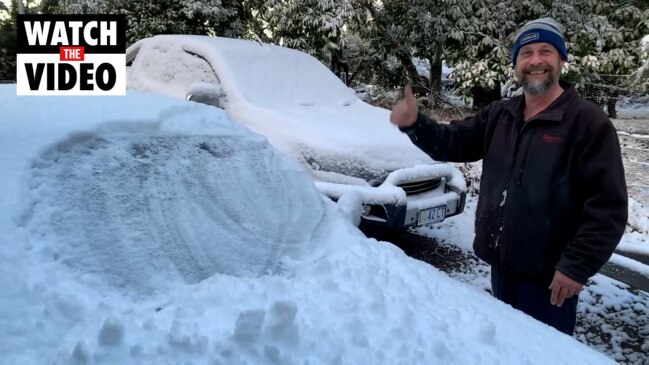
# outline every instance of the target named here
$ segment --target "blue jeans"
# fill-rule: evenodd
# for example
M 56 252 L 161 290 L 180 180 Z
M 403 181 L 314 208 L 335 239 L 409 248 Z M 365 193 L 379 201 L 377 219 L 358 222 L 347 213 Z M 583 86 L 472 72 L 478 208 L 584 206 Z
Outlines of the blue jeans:
M 527 314 L 532 317 L 562 332 L 572 336 L 576 322 L 576 309 L 578 301 L 578 295 L 566 299 L 561 307 L 554 306 L 550 303 L 551 291 L 547 287 L 551 284 L 543 285 L 533 282 L 522 280 L 510 274 L 505 273 L 493 265 L 491 271 L 491 280 L 493 295 L 498 299 Z

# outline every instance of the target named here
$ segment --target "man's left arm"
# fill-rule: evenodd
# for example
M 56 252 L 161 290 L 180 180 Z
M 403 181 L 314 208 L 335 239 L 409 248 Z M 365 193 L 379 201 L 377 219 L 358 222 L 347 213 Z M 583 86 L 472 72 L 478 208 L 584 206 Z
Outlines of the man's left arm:
M 588 139 L 578 156 L 578 174 L 580 194 L 584 197 L 584 204 L 581 214 L 579 227 L 576 234 L 562 254 L 556 268 L 558 272 L 581 284 L 585 284 L 588 279 L 599 271 L 612 255 L 624 232 L 628 216 L 628 201 L 626 184 L 619 142 L 616 131 L 611 122 L 607 120 L 603 123 L 597 123 L 589 134 Z

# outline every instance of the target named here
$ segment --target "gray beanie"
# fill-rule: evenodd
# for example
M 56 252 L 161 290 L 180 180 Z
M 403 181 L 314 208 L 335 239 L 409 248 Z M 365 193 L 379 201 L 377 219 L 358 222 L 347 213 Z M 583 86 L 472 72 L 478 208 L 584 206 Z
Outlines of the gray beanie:
M 516 61 L 520 48 L 528 44 L 543 42 L 553 45 L 557 50 L 563 60 L 567 60 L 567 52 L 564 38 L 563 37 L 564 28 L 558 23 L 551 18 L 540 18 L 529 22 L 524 25 L 517 34 L 512 50 L 512 62 L 515 67 Z

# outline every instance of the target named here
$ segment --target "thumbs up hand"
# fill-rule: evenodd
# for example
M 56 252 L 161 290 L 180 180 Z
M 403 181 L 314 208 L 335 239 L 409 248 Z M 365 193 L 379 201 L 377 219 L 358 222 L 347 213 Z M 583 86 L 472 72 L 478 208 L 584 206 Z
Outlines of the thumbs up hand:
M 406 84 L 404 91 L 404 98 L 398 101 L 393 107 L 390 116 L 390 122 L 399 127 L 408 127 L 412 125 L 416 122 L 418 110 L 417 101 L 412 92 L 410 84 Z

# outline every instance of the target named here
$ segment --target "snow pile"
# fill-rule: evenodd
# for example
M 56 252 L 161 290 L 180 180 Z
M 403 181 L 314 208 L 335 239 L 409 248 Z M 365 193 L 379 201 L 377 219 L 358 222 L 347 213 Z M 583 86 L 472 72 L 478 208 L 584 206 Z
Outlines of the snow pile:
M 649 119 L 649 98 L 645 97 L 639 97 L 633 98 L 621 97 L 618 103 L 617 114 L 617 118 L 626 119 Z
M 480 186 L 480 182 L 482 171 L 482 159 L 481 161 L 466 163 L 453 163 L 452 165 L 456 167 L 464 176 L 466 181 L 467 187 L 467 194 L 470 195 L 476 196 L 479 194 Z
M 628 269 L 635 273 L 645 277 L 649 277 L 649 266 L 641 262 L 627 257 L 619 254 L 614 253 L 610 259 L 609 262 Z M 639 252 L 646 254 L 646 245 L 644 252 Z M 631 252 L 635 246 L 631 246 Z
M 648 206 L 631 198 L 629 200 L 629 218 L 627 226 L 627 232 L 638 232 L 645 235 L 649 235 L 649 206 Z
M 640 202 L 630 196 L 629 201 L 629 214 L 625 233 L 618 247 L 619 250 L 647 255 L 649 255 L 649 206 L 645 203 Z M 642 271 L 649 272 L 649 267 L 645 266 Z M 624 262 L 620 262 L 621 265 L 626 266 Z
M 578 307 L 578 325 L 575 336 L 581 341 L 607 354 L 612 358 L 621 363 L 632 364 L 646 364 L 649 357 L 649 339 L 646 335 L 646 326 L 642 328 L 642 323 L 646 324 L 649 320 L 649 308 L 646 293 L 628 290 L 630 286 L 600 274 L 593 277 L 579 294 L 580 300 Z
M 649 355 L 649 339 L 646 335 L 646 325 L 649 321 L 649 305 L 645 291 L 629 290 L 629 286 L 603 275 L 598 274 L 591 278 L 580 294 L 580 302 L 577 308 L 578 321 L 574 336 L 582 342 L 606 354 L 617 361 L 630 364 L 645 364 Z M 421 227 L 415 231 L 422 236 L 428 237 L 432 247 L 422 247 L 424 257 L 433 255 L 440 256 L 441 267 L 453 278 L 484 291 L 491 289 L 489 265 L 478 259 L 472 250 L 474 215 L 477 197 L 469 195 L 464 214 L 449 218 L 442 224 L 431 227 Z M 649 275 L 648 266 L 615 253 L 610 261 L 643 275 Z M 623 241 L 628 238 L 628 233 L 623 237 Z
M 130 93 L 125 98 L 15 97 L 15 86 L 0 87 L 0 132 L 9 137 L 0 144 L 1 195 L 0 243 L 0 362 L 5 363 L 342 363 L 569 363 L 566 353 L 589 364 L 608 363 L 608 359 L 564 335 L 521 314 L 480 291 L 458 283 L 426 264 L 412 259 L 393 246 L 365 238 L 332 204 L 319 196 L 307 175 L 272 149 L 264 139 L 231 122 L 217 109 L 156 96 Z
M 344 194 L 336 201 L 343 215 L 355 226 L 359 226 L 361 221 L 362 211 L 362 207 L 363 203 L 361 195 L 355 191 L 351 191 Z

